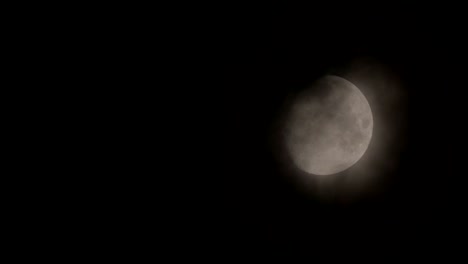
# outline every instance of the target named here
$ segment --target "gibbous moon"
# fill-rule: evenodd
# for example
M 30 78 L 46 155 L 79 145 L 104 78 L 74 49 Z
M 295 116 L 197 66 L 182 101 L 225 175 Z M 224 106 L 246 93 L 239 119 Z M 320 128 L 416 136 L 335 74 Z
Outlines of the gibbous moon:
M 318 175 L 328 175 L 338 173 L 347 169 L 359 161 L 367 149 L 371 140 L 373 129 L 373 117 L 368 101 L 358 88 L 346 79 L 332 75 L 328 75 L 320 79 L 307 90 L 301 93 L 293 103 L 286 121 L 285 138 L 286 147 L 292 160 L 298 168 L 308 173 Z

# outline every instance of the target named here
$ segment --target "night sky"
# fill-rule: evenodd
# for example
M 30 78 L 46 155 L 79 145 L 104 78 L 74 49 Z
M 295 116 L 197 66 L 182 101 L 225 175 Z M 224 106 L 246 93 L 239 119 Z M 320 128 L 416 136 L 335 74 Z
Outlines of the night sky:
M 461 115 L 462 90 L 466 88 L 466 53 L 460 16 L 454 12 L 431 9 L 431 13 L 418 6 L 406 11 L 397 6 L 376 6 L 371 12 L 368 6 L 350 6 L 338 9 L 331 4 L 305 7 L 268 7 L 231 13 L 219 30 L 223 32 L 221 58 L 223 80 L 220 92 L 228 118 L 222 118 L 223 132 L 223 166 L 218 175 L 222 180 L 223 216 L 218 228 L 222 242 L 232 243 L 231 252 L 260 252 L 277 253 L 299 251 L 313 259 L 319 256 L 345 258 L 349 256 L 366 257 L 372 255 L 376 261 L 399 255 L 426 256 L 433 254 L 448 256 L 462 252 L 463 246 L 454 240 L 464 236 L 465 183 L 467 182 L 458 169 L 460 132 L 459 128 L 465 119 Z M 402 120 L 407 128 L 401 138 L 403 147 L 397 161 L 398 166 L 388 177 L 392 179 L 380 190 L 361 199 L 350 202 L 325 202 L 301 192 L 288 179 L 275 158 L 271 146 L 271 129 L 288 94 L 304 89 L 317 78 L 356 59 L 365 57 L 373 59 L 391 69 L 401 82 L 408 99 L 408 110 Z
M 19 242 L 29 244 L 39 252 L 53 255 L 84 256 L 84 252 L 100 253 L 106 258 L 128 253 L 132 262 L 146 250 L 152 258 L 168 252 L 170 259 L 181 256 L 191 258 L 195 254 L 224 256 L 217 263 L 238 255 L 248 262 L 250 254 L 265 257 L 302 254 L 309 263 L 324 257 L 327 261 L 369 258 L 375 263 L 408 254 L 416 258 L 438 256 L 445 258 L 462 256 L 466 248 L 467 179 L 464 170 L 466 151 L 461 144 L 467 136 L 463 133 L 468 69 L 467 15 L 464 7 L 405 5 L 396 2 L 364 4 L 313 1 L 305 6 L 271 4 L 260 6 L 233 4 L 167 3 L 174 6 L 130 6 L 126 3 L 103 4 L 99 6 L 45 6 L 49 14 L 26 5 L 34 15 L 28 20 L 18 16 L 12 23 L 24 23 L 24 30 L 7 25 L 18 35 L 11 38 L 18 51 L 10 51 L 19 66 L 31 69 L 32 74 L 9 67 L 19 73 L 13 90 L 19 94 L 18 101 L 5 97 L 22 116 L 12 118 L 21 138 L 12 141 L 19 153 L 32 157 L 32 162 L 21 159 L 17 169 L 20 191 L 5 185 L 15 193 L 7 199 L 25 200 L 25 204 L 14 205 L 13 220 L 21 219 L 21 227 L 10 228 Z M 289 95 L 301 91 L 325 74 L 344 71 L 354 60 L 363 58 L 377 62 L 391 70 L 407 97 L 406 109 L 385 108 L 394 123 L 404 127 L 395 144 L 402 147 L 394 158 L 395 170 L 375 172 L 389 179 L 358 199 L 321 199 L 295 185 L 279 160 L 274 128 Z M 34 253 L 19 246 L 24 256 L 40 256 Z M 31 173 L 22 173 L 21 168 L 32 169 Z M 27 212 L 25 218 L 16 212 Z M 386 93 L 378 95 L 385 101 Z

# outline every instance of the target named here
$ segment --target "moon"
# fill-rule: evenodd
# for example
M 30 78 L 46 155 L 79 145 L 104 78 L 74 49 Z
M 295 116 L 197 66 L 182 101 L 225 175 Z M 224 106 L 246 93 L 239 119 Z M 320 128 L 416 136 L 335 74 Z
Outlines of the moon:
M 300 93 L 293 103 L 287 116 L 287 121 L 285 129 L 285 143 L 287 151 L 295 165 L 301 170 L 314 175 L 329 175 L 341 172 L 349 168 L 359 161 L 366 151 L 372 138 L 373 126 L 373 116 L 369 103 L 361 91 L 349 81 L 341 77 L 333 75 L 328 75 L 319 79 L 308 89 Z

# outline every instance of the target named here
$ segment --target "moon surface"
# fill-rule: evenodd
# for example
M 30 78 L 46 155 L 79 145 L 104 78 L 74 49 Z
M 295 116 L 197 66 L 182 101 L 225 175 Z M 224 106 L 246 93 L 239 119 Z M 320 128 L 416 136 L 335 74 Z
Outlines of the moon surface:
M 288 114 L 285 130 L 285 143 L 290 156 L 297 167 L 305 172 L 316 175 L 325 175 L 336 174 L 349 168 L 361 159 L 368 147 L 372 137 L 373 127 L 373 118 L 370 106 L 366 98 L 356 86 L 344 78 L 332 75 L 327 75 L 318 80 L 308 89 L 299 94 L 293 103 Z

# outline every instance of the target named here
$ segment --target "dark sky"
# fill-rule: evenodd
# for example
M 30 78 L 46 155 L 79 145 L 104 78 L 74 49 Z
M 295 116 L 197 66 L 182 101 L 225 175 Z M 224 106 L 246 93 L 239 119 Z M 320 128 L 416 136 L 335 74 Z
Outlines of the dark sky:
M 312 262 L 318 257 L 337 258 L 376 256 L 375 261 L 406 253 L 416 256 L 459 256 L 466 236 L 466 173 L 462 173 L 462 132 L 467 70 L 466 9 L 460 7 L 407 5 L 377 3 L 360 5 L 350 2 L 345 6 L 332 1 L 301 6 L 272 4 L 259 6 L 185 4 L 174 2 L 174 8 L 159 6 L 131 8 L 125 4 L 104 5 L 49 9 L 52 15 L 34 10 L 30 20 L 17 19 L 28 30 L 12 30 L 27 39 L 11 38 L 20 43 L 17 63 L 31 69 L 35 74 L 23 73 L 18 79 L 33 82 L 13 90 L 26 94 L 12 109 L 27 112 L 28 118 L 13 118 L 28 125 L 20 134 L 28 148 L 17 148 L 37 161 L 20 165 L 35 171 L 17 178 L 24 182 L 27 176 L 33 191 L 26 204 L 37 203 L 38 212 L 23 218 L 27 222 L 14 232 L 25 230 L 28 236 L 17 235 L 17 239 L 33 245 L 45 245 L 54 252 L 62 250 L 45 243 L 48 238 L 68 249 L 78 250 L 74 257 L 89 249 L 118 257 L 130 247 L 138 248 L 132 259 L 147 249 L 152 257 L 172 245 L 175 250 L 171 256 L 193 257 L 185 249 L 228 257 L 256 253 L 266 257 L 301 251 Z M 401 120 L 409 125 L 403 137 L 406 141 L 388 185 L 382 191 L 349 203 L 324 202 L 301 193 L 281 170 L 269 142 L 272 127 L 288 94 L 299 91 L 324 74 L 362 56 L 371 58 L 390 68 L 399 77 L 408 96 L 408 112 Z M 44 233 L 30 240 L 29 227 Z M 51 164 L 52 169 L 38 176 L 38 170 Z M 28 140 L 39 141 L 41 146 L 30 145 Z M 46 195 L 52 200 L 44 203 L 40 198 Z M 30 212 L 22 205 L 15 208 Z M 19 191 L 12 199 L 23 196 Z M 59 237 L 51 235 L 54 228 Z
M 226 215 L 220 226 L 222 241 L 235 241 L 239 252 L 249 248 L 255 250 L 264 249 L 268 252 L 285 252 L 294 249 L 313 256 L 323 255 L 331 258 L 372 253 L 383 258 L 401 254 L 422 255 L 433 253 L 443 255 L 457 253 L 460 248 L 454 238 L 461 238 L 464 233 L 463 213 L 466 197 L 463 187 L 466 181 L 458 169 L 460 132 L 462 91 L 466 85 L 463 79 L 466 74 L 466 52 L 462 32 L 462 18 L 454 11 L 416 6 L 404 9 L 399 6 L 349 6 L 339 9 L 332 4 L 303 7 L 266 7 L 237 13 L 233 11 L 226 24 L 220 27 L 223 33 L 221 60 L 223 67 L 222 99 L 228 118 L 222 124 L 227 128 L 223 142 L 225 163 L 219 175 L 223 180 L 222 190 Z M 367 56 L 389 67 L 401 80 L 408 97 L 408 111 L 403 121 L 409 124 L 404 136 L 406 143 L 399 158 L 398 167 L 391 175 L 392 181 L 382 192 L 348 204 L 328 203 L 302 195 L 280 172 L 268 141 L 271 126 L 288 94 L 304 88 L 312 81 L 335 67 L 339 67 L 354 59 Z

